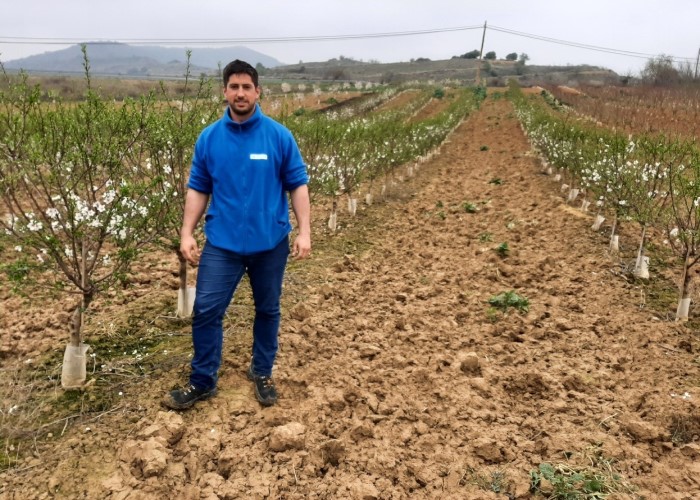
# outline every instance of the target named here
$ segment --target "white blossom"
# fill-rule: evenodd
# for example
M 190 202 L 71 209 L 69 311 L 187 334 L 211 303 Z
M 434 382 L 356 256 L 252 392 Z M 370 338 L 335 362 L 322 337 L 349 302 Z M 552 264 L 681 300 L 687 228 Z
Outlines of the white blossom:
M 28 224 L 27 227 L 30 231 L 38 231 L 42 229 L 43 225 L 40 221 L 33 219 L 31 219 Z
M 115 199 L 117 194 L 115 190 L 111 189 L 104 193 L 102 197 L 102 201 L 107 205 L 111 204 L 114 200 Z

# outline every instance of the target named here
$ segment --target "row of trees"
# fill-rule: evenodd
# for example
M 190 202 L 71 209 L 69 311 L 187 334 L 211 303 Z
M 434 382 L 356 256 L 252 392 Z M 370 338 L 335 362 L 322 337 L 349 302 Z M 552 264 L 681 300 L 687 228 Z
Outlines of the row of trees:
M 648 60 L 638 76 L 642 84 L 654 86 L 673 86 L 696 83 L 700 82 L 700 74 L 698 70 L 698 64 L 688 61 L 676 62 L 673 56 L 663 54 Z M 505 56 L 504 61 L 517 61 L 520 71 L 530 58 L 525 52 L 519 54 L 512 52 Z M 461 55 L 453 56 L 452 59 L 477 59 L 481 57 L 481 50 L 475 49 Z M 497 55 L 495 51 L 490 51 L 483 54 L 483 59 L 490 61 L 497 61 Z M 623 78 L 623 83 L 629 83 L 632 79 L 632 75 L 628 75 Z
M 583 196 L 582 209 L 592 205 L 599 211 L 592 229 L 599 229 L 605 217 L 612 216 L 610 248 L 615 253 L 619 248 L 619 227 L 622 222 L 635 222 L 640 229 L 640 239 L 633 273 L 639 277 L 648 277 L 646 248 L 651 228 L 665 235 L 665 242 L 683 262 L 678 306 L 676 316 L 677 320 L 687 320 L 691 294 L 692 270 L 700 260 L 700 153 L 694 140 L 662 135 L 629 135 L 593 125 L 588 121 L 577 120 L 572 115 L 548 109 L 542 100 L 527 99 L 519 89 L 512 86 L 510 91 L 524 130 L 534 147 L 542 155 L 544 168 L 549 173 L 556 168 L 569 202 Z
M 689 60 L 676 64 L 673 57 L 668 55 L 659 55 L 659 56 L 649 59 L 640 73 L 640 79 L 644 84 L 656 86 L 673 86 L 700 82 L 697 64 L 692 64 Z
M 504 60 L 509 61 L 526 61 L 530 58 L 524 52 L 519 55 L 515 52 L 511 52 L 505 56 Z M 473 50 L 458 56 L 453 56 L 453 59 L 457 58 L 470 59 L 478 59 L 481 55 L 481 51 L 477 49 Z M 497 55 L 495 51 L 490 51 L 485 53 L 483 58 L 487 60 L 497 60 Z

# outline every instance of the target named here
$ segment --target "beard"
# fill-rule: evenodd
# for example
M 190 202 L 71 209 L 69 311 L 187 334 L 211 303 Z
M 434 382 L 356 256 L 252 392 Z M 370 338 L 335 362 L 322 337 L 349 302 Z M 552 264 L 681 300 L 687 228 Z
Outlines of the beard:
M 250 103 L 246 101 L 238 101 L 233 103 L 234 104 L 229 106 L 231 112 L 238 116 L 246 116 L 252 113 L 255 107 L 255 103 Z M 245 107 L 239 107 L 240 104 L 245 104 Z

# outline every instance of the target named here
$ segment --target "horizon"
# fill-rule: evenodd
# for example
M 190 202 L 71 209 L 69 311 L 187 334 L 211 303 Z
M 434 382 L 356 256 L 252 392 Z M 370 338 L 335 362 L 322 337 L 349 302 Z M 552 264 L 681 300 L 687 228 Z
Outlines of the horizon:
M 242 45 L 238 45 L 227 47 L 195 47 L 155 45 L 141 45 L 124 42 L 99 40 L 100 41 L 88 41 L 71 45 L 67 47 L 29 55 L 21 58 L 4 61 L 0 53 L 0 62 L 5 65 L 31 58 L 45 56 L 71 49 L 80 48 L 81 45 L 117 45 L 135 48 L 178 49 L 182 50 L 183 60 L 176 61 L 184 63 L 186 53 L 189 49 L 194 53 L 197 49 L 232 50 L 242 49 L 252 51 L 264 57 L 274 59 L 274 57 Z M 406 60 L 386 62 L 382 61 L 358 59 L 348 56 L 339 55 L 323 60 L 289 62 L 279 61 L 279 66 L 292 66 L 300 64 L 321 64 L 342 58 L 365 64 L 397 64 L 413 62 L 416 58 Z M 533 64 L 531 59 L 526 62 L 527 66 L 557 67 L 561 68 L 582 66 L 612 71 L 619 76 L 627 76 L 638 77 L 638 74 L 620 73 L 611 68 L 586 62 L 575 63 L 543 64 Z M 74 71 L 64 71 L 33 69 L 27 73 L 66 74 L 72 74 Z M 443 59 L 436 59 L 424 58 L 431 62 L 436 62 L 450 60 L 460 56 L 462 54 Z M 504 61 L 507 54 L 497 54 L 496 61 Z M 196 65 L 193 66 L 213 70 L 213 66 Z M 96 72 L 95 75 L 102 76 L 112 75 L 112 73 Z M 124 73 L 113 73 L 118 76 L 129 76 Z M 14 71 L 24 68 L 10 68 Z M 278 66 L 263 66 L 273 68 Z M 158 76 L 153 74 L 151 78 Z

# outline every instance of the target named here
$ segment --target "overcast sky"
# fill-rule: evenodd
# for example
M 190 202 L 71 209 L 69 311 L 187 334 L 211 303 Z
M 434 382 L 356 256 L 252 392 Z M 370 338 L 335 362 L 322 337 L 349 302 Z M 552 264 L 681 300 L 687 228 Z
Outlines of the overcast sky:
M 381 34 L 483 26 L 485 21 L 492 28 L 486 31 L 484 52 L 495 51 L 499 59 L 512 52 L 527 53 L 531 64 L 588 64 L 606 67 L 622 74 L 638 72 L 650 56 L 664 54 L 684 58 L 694 66 L 700 45 L 700 0 L 587 0 L 579 1 L 509 0 L 485 1 L 451 0 L 264 0 L 243 2 L 218 0 L 3 0 L 0 9 L 0 60 L 5 61 L 64 48 L 68 45 L 27 44 L 38 39 L 68 39 L 69 45 L 82 41 L 178 40 L 227 39 L 242 40 L 227 45 L 243 45 L 287 63 L 322 61 L 339 56 L 384 62 L 408 61 L 412 58 L 448 59 L 480 47 L 483 29 L 464 29 L 417 35 L 323 41 L 289 41 L 254 43 L 249 39 Z M 602 48 L 636 53 L 637 57 L 609 53 L 530 38 L 530 35 Z M 494 28 L 516 31 L 524 35 L 505 33 Z M 186 44 L 172 43 L 167 46 L 182 46 Z M 202 45 L 192 43 L 193 50 Z

